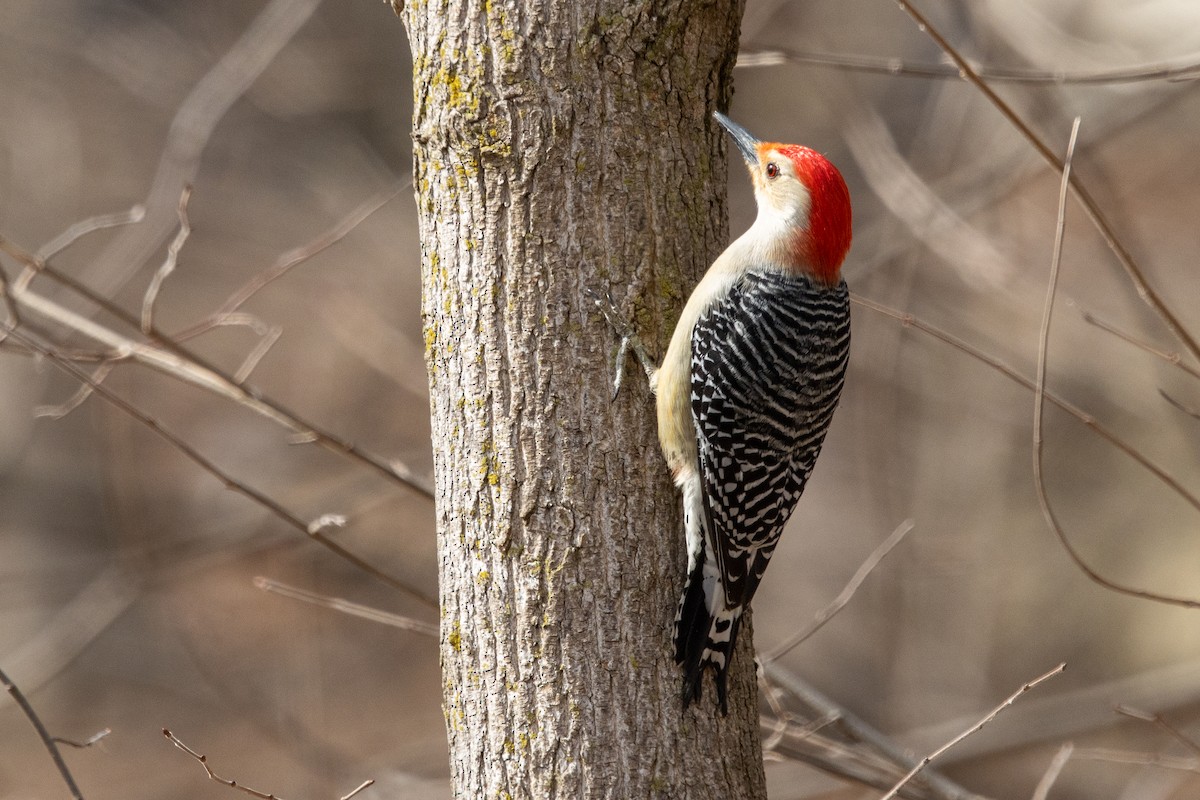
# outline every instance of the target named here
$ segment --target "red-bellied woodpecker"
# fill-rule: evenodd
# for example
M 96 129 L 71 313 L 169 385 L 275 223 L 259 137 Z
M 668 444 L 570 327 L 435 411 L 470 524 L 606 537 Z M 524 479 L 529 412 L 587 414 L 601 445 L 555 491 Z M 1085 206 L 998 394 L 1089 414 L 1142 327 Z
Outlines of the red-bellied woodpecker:
M 655 371 L 638 345 L 634 344 L 657 394 L 658 431 L 662 449 L 683 498 L 689 572 L 676 619 L 674 656 L 684 669 L 683 707 L 700 697 L 704 671 L 713 666 L 720 708 L 727 713 L 727 673 L 743 611 L 749 604 L 816 461 L 842 389 L 849 349 L 850 325 L 848 289 L 839 272 L 851 240 L 851 207 L 847 186 L 837 169 L 819 153 L 799 145 L 761 142 L 719 112 L 714 116 L 732 136 L 748 166 L 759 212 L 753 225 L 718 257 L 688 299 L 660 368 Z
M 719 256 L 688 299 L 656 378 L 659 437 L 665 456 L 683 495 L 689 571 L 676 622 L 676 659 L 685 669 L 683 705 L 699 698 L 704 670 L 714 667 L 720 709 L 727 712 L 726 675 L 743 611 L 751 600 L 816 461 L 842 389 L 849 351 L 850 323 L 848 290 L 839 273 L 851 240 L 851 204 L 846 184 L 837 169 L 823 156 L 804 146 L 761 142 L 724 115 L 716 114 L 745 159 L 753 182 L 758 211 L 754 224 Z

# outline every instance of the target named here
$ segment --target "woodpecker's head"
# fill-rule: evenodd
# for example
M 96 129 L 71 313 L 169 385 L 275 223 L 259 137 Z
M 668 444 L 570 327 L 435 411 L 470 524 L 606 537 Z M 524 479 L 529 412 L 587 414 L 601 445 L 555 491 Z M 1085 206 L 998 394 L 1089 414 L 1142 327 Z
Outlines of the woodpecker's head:
M 851 207 L 848 189 L 839 171 L 824 156 L 809 148 L 800 145 L 762 142 L 720 112 L 714 112 L 715 119 L 730 133 L 747 164 L 754 186 L 759 214 L 754 228 L 759 229 L 770 256 L 786 267 L 807 273 L 828 284 L 836 284 L 840 277 L 840 268 L 851 243 Z

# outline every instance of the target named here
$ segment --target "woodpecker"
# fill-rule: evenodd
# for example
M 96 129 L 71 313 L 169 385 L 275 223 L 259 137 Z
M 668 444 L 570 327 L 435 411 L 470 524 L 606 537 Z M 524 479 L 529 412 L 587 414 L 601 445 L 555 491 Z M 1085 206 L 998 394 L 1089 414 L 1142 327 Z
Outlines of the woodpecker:
M 713 667 L 720 710 L 727 715 L 727 673 L 743 612 L 750 603 L 816 461 L 842 389 L 848 357 L 850 332 L 849 295 L 839 270 L 851 243 L 851 207 L 848 189 L 839 171 L 821 154 L 801 145 L 762 142 L 718 111 L 713 116 L 728 131 L 748 166 L 759 212 L 753 225 L 718 257 L 688 299 L 661 366 L 650 380 L 656 392 L 659 441 L 683 500 L 689 570 L 675 622 L 675 660 L 683 666 L 683 708 L 700 698 L 704 671 Z

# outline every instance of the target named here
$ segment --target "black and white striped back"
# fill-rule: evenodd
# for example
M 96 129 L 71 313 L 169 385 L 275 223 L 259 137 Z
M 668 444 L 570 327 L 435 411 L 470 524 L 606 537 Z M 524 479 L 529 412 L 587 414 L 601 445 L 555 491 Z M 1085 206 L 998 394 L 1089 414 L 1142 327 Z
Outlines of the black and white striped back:
M 842 389 L 849 351 L 850 325 L 848 290 L 844 281 L 830 288 L 802 276 L 753 269 L 740 278 L 725 297 L 701 314 L 691 335 L 691 403 L 698 441 L 698 466 L 702 484 L 705 557 L 689 577 L 677 626 L 677 657 L 685 665 L 685 700 L 698 695 L 700 674 L 707 663 L 716 666 L 718 691 L 724 706 L 725 670 L 732 652 L 741 612 L 752 598 L 783 529 L 810 476 Z M 709 595 L 719 589 L 723 602 Z

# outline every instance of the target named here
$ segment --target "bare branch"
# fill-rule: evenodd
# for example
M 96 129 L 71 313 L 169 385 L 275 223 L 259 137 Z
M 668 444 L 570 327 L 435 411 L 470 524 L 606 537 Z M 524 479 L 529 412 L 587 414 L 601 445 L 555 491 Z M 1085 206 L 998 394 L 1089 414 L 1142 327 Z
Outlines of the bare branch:
M 192 189 L 191 185 L 187 183 L 181 193 L 177 209 L 177 214 L 179 221 L 179 230 L 168 248 L 167 256 L 152 278 L 144 295 L 142 308 L 141 325 L 142 332 L 148 334 L 154 330 L 153 316 L 155 303 L 164 281 L 174 270 L 177 264 L 179 254 L 191 231 L 187 208 Z
M 327 537 L 322 531 L 323 526 L 314 526 L 293 515 L 272 499 L 226 473 L 175 434 L 166 429 L 155 419 L 145 414 L 102 385 L 95 382 L 75 365 L 62 358 L 52 349 L 19 331 L 11 330 L 10 336 L 46 357 L 60 369 L 86 384 L 98 395 L 120 410 L 147 427 L 174 447 L 187 458 L 220 481 L 226 487 L 252 500 L 292 527 L 384 583 L 405 593 L 431 608 L 438 608 L 437 602 L 429 596 L 381 570 Z
M 927 323 L 911 314 L 900 311 L 852 293 L 850 298 L 854 304 L 890 318 L 905 326 L 922 332 L 954 348 L 989 367 L 1015 383 L 1032 392 L 1036 387 L 1035 382 L 993 356 L 957 337 Z M 1200 512 L 1200 499 L 1164 470 L 1151 461 L 1136 448 L 1100 423 L 1091 415 L 1048 390 L 1044 394 L 1044 399 L 1076 419 L 1093 432 L 1133 460 L 1195 509 Z
M 1196 510 L 1200 511 L 1200 499 L 1164 470 L 1123 439 L 1100 423 L 1096 418 L 1051 392 L 1046 390 L 1043 394 L 1044 399 L 1082 422 L 1086 427 L 1137 463 Z M 1031 391 L 1036 390 L 1036 384 L 1001 361 L 968 343 L 913 316 L 852 293 L 851 301 L 857 305 L 896 320 L 901 324 L 923 332 L 983 363 L 1009 379 Z M 1088 577 L 1112 590 L 1144 599 L 1173 604 L 1187 608 L 1200 608 L 1200 601 L 1154 594 L 1122 586 L 1092 572 Z
M 341 241 L 365 220 L 397 196 L 402 190 L 411 186 L 412 178 L 408 177 L 394 187 L 383 190 L 367 200 L 328 230 L 311 241 L 280 256 L 272 266 L 254 276 L 227 299 L 223 305 L 206 320 L 172 337 L 178 339 L 195 335 L 198 329 L 220 324 L 268 284 L 284 276 L 292 269 Z
M 113 349 L 102 358 L 129 358 L 235 401 L 286 428 L 302 440 L 316 442 L 326 449 L 362 463 L 389 479 L 432 499 L 433 491 L 427 482 L 405 465 L 397 461 L 388 462 L 307 421 L 261 393 L 244 388 L 230 375 L 178 343 L 155 332 L 151 344 L 130 339 L 27 289 L 14 284 L 12 288 L 17 302 L 32 306 L 44 316 Z M 69 288 L 123 322 L 134 328 L 140 328 L 140 321 L 116 304 L 69 276 L 46 264 L 39 267 L 40 272 Z M 34 256 L 0 235 L 0 247 L 25 264 L 39 266 Z
M 879 800 L 890 800 L 898 795 L 900 789 L 930 763 L 963 740 L 985 726 L 1023 695 L 1041 683 L 1061 673 L 1065 668 L 1065 663 L 1061 663 L 1049 671 L 1022 686 L 973 726 L 926 756 L 916 765 L 894 786 Z
M 143 342 L 125 336 L 46 297 L 27 289 L 21 290 L 13 286 L 14 299 L 25 309 L 43 318 L 62 325 L 110 349 L 116 358 L 132 360 L 184 382 L 204 389 L 244 406 L 294 432 L 305 431 L 294 418 L 272 405 L 253 395 L 221 372 L 209 368 L 186 356 L 157 345 Z
M 17 328 L 21 323 L 21 317 L 12 292 L 11 283 L 2 265 L 0 265 L 0 294 L 3 298 L 8 318 L 5 323 L 5 328 Z M 0 335 L 0 344 L 5 341 L 7 335 Z M 0 236 L 0 247 L 4 245 L 4 240 Z
M 1062 170 L 1051 266 L 1040 331 L 1036 372 L 1033 420 L 1033 473 L 1038 492 L 1039 502 L 1049 525 L 1056 533 L 1075 562 L 1083 567 L 1059 526 L 1049 505 L 1043 475 L 1043 416 L 1045 400 L 1046 361 L 1050 327 L 1060 265 L 1065 227 L 1066 204 L 1072 159 L 1078 135 L 1081 118 L 1075 117 Z
M 86 749 L 96 744 L 101 741 L 112 733 L 111 728 L 104 728 L 85 740 L 80 742 L 60 737 L 53 737 L 53 742 L 79 749 Z
M 1 669 L 0 672 L 0 682 L 13 698 L 34 727 L 68 788 L 74 800 L 83 800 L 83 796 L 72 776 L 57 746 L 56 741 L 49 733 L 33 708 L 20 690 Z
M 147 215 L 144 224 L 120 236 L 90 268 L 84 281 L 98 287 L 101 295 L 112 295 L 124 285 L 141 265 L 145 264 L 171 230 L 175 219 L 166 211 L 173 206 L 181 187 L 194 181 L 201 156 L 215 127 L 229 109 L 247 90 L 316 10 L 321 0 L 270 0 L 240 37 L 196 84 L 175 113 L 146 203 Z
M 1046 800 L 1051 789 L 1074 752 L 1074 744 L 1068 741 L 1061 747 L 1052 760 L 1035 789 L 1032 800 Z
M 141 205 L 135 205 L 129 211 L 92 217 L 76 223 L 44 245 L 35 253 L 29 253 L 0 235 L 0 249 L 8 252 L 25 266 L 15 283 L 19 290 L 25 290 L 31 281 L 46 267 L 46 263 L 50 258 L 75 242 L 84 235 L 95 231 L 139 222 L 144 218 L 145 208 Z M 0 272 L 0 278 L 4 281 L 3 288 L 7 289 L 7 277 Z M 6 303 L 12 303 L 9 293 L 4 291 Z M 14 309 L 10 306 L 10 314 L 14 315 L 13 327 L 16 325 Z
M 239 385 L 243 384 L 249 377 L 257 365 L 279 339 L 283 331 L 282 326 L 272 326 L 261 337 L 258 344 L 249 352 L 243 362 L 233 376 L 233 381 Z
M 220 777 L 210 767 L 206 756 L 192 749 L 176 737 L 169 729 L 163 728 L 162 733 L 175 747 L 192 757 L 203 767 L 209 779 L 262 800 L 283 800 L 276 795 L 262 792 L 240 784 L 233 780 Z M 339 800 L 347 800 L 373 784 L 375 782 L 369 779 L 347 794 L 342 796 Z
M 905 520 L 882 542 L 876 548 L 861 565 L 837 597 L 814 615 L 814 619 L 800 632 L 789 638 L 775 648 L 759 657 L 764 664 L 777 660 L 813 635 L 847 604 L 868 576 L 880 562 L 914 527 L 913 520 Z
M 762 736 L 762 745 L 764 761 L 778 759 L 786 756 L 775 751 L 788 728 L 788 723 L 780 717 L 771 720 L 765 716 L 760 716 L 760 728 L 766 728 L 768 733 Z
M 212 320 L 210 324 L 193 326 L 183 333 L 175 335 L 169 338 L 159 335 L 165 341 L 172 341 L 177 344 L 205 333 L 217 327 L 246 327 L 259 337 L 259 341 L 246 356 L 241 364 L 231 377 L 231 381 L 239 385 L 244 384 L 257 365 L 283 334 L 282 326 L 269 324 L 252 314 L 244 312 L 235 312 Z M 306 432 L 307 442 L 314 442 L 318 440 L 315 434 Z
M 881 114 L 869 108 L 856 108 L 845 115 L 845 123 L 842 127 L 843 138 L 873 191 L 895 218 L 902 222 L 927 247 L 971 285 L 997 288 L 1016 271 L 1012 261 L 996 246 L 995 242 L 964 217 L 962 209 L 948 202 L 917 172 L 898 146 Z
M 367 779 L 357 787 L 350 792 L 342 796 L 339 800 L 348 800 L 374 784 L 374 779 Z
M 809 763 L 825 771 L 880 789 L 885 789 L 915 763 L 913 757 L 892 740 L 846 709 L 838 705 L 801 679 L 776 663 L 762 664 L 761 675 L 779 687 L 810 712 L 809 719 L 833 721 L 822 725 L 837 732 L 842 738 L 811 735 L 798 739 L 789 737 L 790 748 L 777 744 L 776 752 L 785 752 L 789 757 Z M 938 800 L 981 800 L 980 796 L 968 791 L 934 770 L 926 770 L 917 780 L 901 789 L 901 796 L 908 798 L 934 798 Z
M 736 68 L 757 68 L 789 64 L 800 64 L 885 75 L 954 80 L 960 80 L 964 77 L 956 66 L 943 63 L 936 64 L 912 62 L 898 58 L 820 53 L 782 48 L 758 49 L 752 43 L 739 51 Z M 1200 62 L 1189 62 L 1177 65 L 1149 65 L 1117 70 L 1085 72 L 1051 71 L 971 65 L 980 78 L 992 82 L 1040 85 L 1106 85 L 1148 82 L 1179 82 L 1200 79 Z
M 93 393 L 90 384 L 81 384 L 73 396 L 63 403 L 56 405 L 39 405 L 34 410 L 34 416 L 38 418 L 47 417 L 53 419 L 61 419 L 65 417 L 81 405 Z M 107 361 L 100 364 L 91 374 L 91 381 L 97 384 L 102 383 L 115 365 L 116 361 Z
M 1160 388 L 1159 393 L 1166 401 L 1180 411 L 1194 418 L 1200 419 L 1200 410 L 1182 403 L 1170 395 L 1164 390 Z
M 1088 310 L 1080 308 L 1080 313 L 1084 321 L 1109 333 L 1177 367 L 1196 378 L 1200 378 L 1200 370 L 1184 361 L 1181 354 L 1175 351 L 1167 351 L 1116 327 L 1112 324 L 1099 318 Z
M 146 212 L 145 205 L 136 204 L 127 211 L 95 216 L 73 224 L 60 234 L 39 248 L 35 255 L 37 260 L 43 264 L 87 234 L 100 230 L 138 223 L 144 219 Z M 23 274 L 22 279 L 27 280 Z
M 1195 358 L 1200 359 L 1200 344 L 1191 335 L 1154 289 L 1149 285 L 1140 266 L 1118 238 L 1096 202 L 1077 178 L 1071 177 L 1069 184 L 1076 197 L 1136 288 L 1138 295 L 1151 306 L 1171 332 Z M 1030 127 L 1012 107 L 995 93 L 972 66 L 909 0 L 898 0 L 899 7 L 915 21 L 919 29 L 927 34 L 952 60 L 963 78 L 973 84 L 1032 145 L 1047 163 L 1061 174 L 1064 170 L 1064 164 L 1055 153 Z
M 1115 592 L 1152 601 L 1192 608 L 1200 608 L 1200 600 L 1170 596 L 1138 589 L 1114 582 L 1100 574 L 1087 563 L 1071 542 L 1053 510 L 1045 484 L 1043 466 L 1043 415 L 1045 400 L 1046 357 L 1052 313 L 1060 264 L 1065 223 L 1066 201 L 1070 178 L 1070 169 L 1080 121 L 1077 116 L 1071 133 L 1061 179 L 1053 255 L 1039 339 L 1037 370 L 1034 389 L 1035 395 L 1032 442 L 1033 474 L 1037 496 L 1045 521 L 1062 545 L 1066 553 L 1081 571 L 1094 582 Z
M 1073 758 L 1080 759 L 1143 766 L 1151 766 L 1160 768 L 1200 774 L 1200 760 L 1192 758 L 1181 758 L 1169 756 L 1158 753 L 1144 753 L 1124 751 L 1102 748 L 1077 748 Z
M 254 579 L 254 586 L 259 589 L 293 599 L 331 609 L 342 613 L 413 632 L 435 637 L 439 635 L 439 626 L 405 616 L 391 613 L 349 601 L 341 598 L 322 595 L 285 584 L 261 576 Z
M 429 499 L 433 499 L 433 490 L 428 481 L 398 460 L 386 461 L 348 441 L 308 421 L 260 392 L 241 387 L 235 378 L 173 339 L 154 331 L 150 337 L 158 346 L 144 344 L 140 346 L 170 354 L 189 363 L 202 374 L 216 378 L 214 391 L 241 403 L 241 398 L 247 398 L 252 409 L 293 432 L 298 441 L 312 441 L 329 450 L 361 463 L 394 482 L 405 486 Z M 122 308 L 77 280 L 48 265 L 41 272 L 67 287 L 133 328 L 139 328 L 141 322 Z M 0 247 L 10 244 L 0 235 Z M 117 336 L 122 341 L 130 340 Z
M 1197 756 L 1200 756 L 1200 743 L 1184 733 L 1179 729 L 1165 720 L 1161 714 L 1154 714 L 1121 704 L 1115 706 L 1115 712 L 1136 719 L 1149 722 L 1165 732 Z

